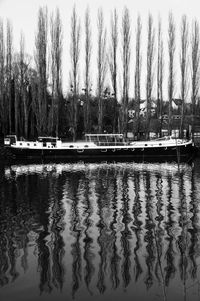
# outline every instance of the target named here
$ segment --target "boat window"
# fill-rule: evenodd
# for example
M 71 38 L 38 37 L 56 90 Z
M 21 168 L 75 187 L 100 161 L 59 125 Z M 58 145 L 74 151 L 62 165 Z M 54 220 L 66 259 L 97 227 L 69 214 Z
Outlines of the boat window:
M 27 146 L 30 146 L 30 143 L 27 143 Z
M 146 143 L 145 146 L 148 146 Z
M 34 146 L 36 146 L 36 143 L 34 143 Z
M 18 143 L 21 145 L 22 145 L 22 143 Z
M 86 148 L 90 147 L 88 145 L 84 145 L 85 149 Z
M 159 143 L 159 145 L 162 145 L 162 143 Z
M 38 137 L 38 141 L 41 142 L 53 142 L 51 143 L 55 142 L 54 143 L 58 140 L 57 139 L 56 137 Z
M 72 148 L 75 146 L 71 145 L 68 147 Z
M 100 145 L 120 145 L 124 144 L 125 140 L 124 142 L 123 134 L 86 134 L 86 141 L 94 142 L 95 144 Z

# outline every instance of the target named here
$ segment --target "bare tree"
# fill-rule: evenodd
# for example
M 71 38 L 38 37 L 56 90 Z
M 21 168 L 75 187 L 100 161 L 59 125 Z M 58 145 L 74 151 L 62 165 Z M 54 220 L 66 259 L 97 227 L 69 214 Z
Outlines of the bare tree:
M 114 100 L 114 104 L 113 119 L 114 117 L 113 124 L 113 132 L 115 132 L 117 127 L 117 57 L 118 37 L 118 17 L 116 9 L 115 9 L 111 17 L 111 39 L 109 55 L 109 64 L 111 76 L 111 80 L 113 92 Z
M 84 81 L 85 87 L 85 109 L 84 120 L 85 130 L 86 132 L 90 131 L 90 96 L 89 98 L 91 87 L 91 77 L 90 73 L 91 61 L 91 53 L 92 49 L 91 36 L 91 27 L 90 16 L 89 7 L 87 7 L 85 15 L 85 77 Z
M 158 42 L 157 48 L 158 46 L 157 57 L 157 108 L 158 110 L 157 117 L 161 118 L 160 119 L 160 137 L 162 133 L 162 123 L 163 105 L 163 82 L 164 64 L 164 52 L 162 34 L 162 29 L 161 20 L 159 16 L 158 27 L 158 33 L 157 38 L 158 36 L 157 44 Z
M 73 95 L 72 108 L 72 125 L 71 127 L 73 136 L 73 140 L 75 141 L 77 133 L 77 110 L 78 94 L 79 74 L 79 67 L 80 47 L 80 21 L 78 20 L 76 11 L 76 7 L 74 5 L 71 20 L 71 46 L 70 50 L 71 54 L 72 69 L 71 74 L 71 90 Z
M 13 127 L 16 135 L 18 136 L 19 133 L 18 128 L 19 123 L 18 125 L 19 117 L 18 119 L 19 114 L 18 105 L 20 103 L 19 98 L 20 100 L 20 95 L 19 88 L 20 90 L 19 83 L 19 55 L 17 52 L 15 55 L 14 53 L 12 64 L 12 74 L 13 88 L 14 86 L 13 92 L 15 92 L 11 94 L 15 94 L 13 96 L 12 113 L 12 117 Z
M 192 52 L 191 59 L 191 85 L 192 85 L 191 89 L 192 109 L 192 136 L 194 136 L 194 121 L 196 113 L 196 109 L 195 111 L 196 106 L 197 98 L 199 90 L 200 76 L 200 39 L 199 41 L 200 35 L 199 28 L 199 24 L 197 20 L 194 20 L 192 25 L 192 29 L 191 52 Z
M 182 99 L 181 108 L 181 118 L 180 131 L 181 137 L 183 134 L 183 127 L 185 116 L 185 103 L 188 92 L 189 85 L 188 80 L 188 24 L 186 15 L 185 14 L 182 18 L 181 25 L 181 47 L 180 58 L 181 78 L 181 101 Z
M 24 118 L 23 133 L 24 131 L 25 138 L 28 138 L 29 135 L 28 130 L 29 126 L 28 125 L 29 118 L 30 104 L 28 96 L 28 86 L 29 82 L 28 75 L 28 71 L 30 62 L 30 58 L 29 56 L 25 54 L 25 41 L 24 36 L 25 35 L 21 34 L 20 45 L 20 91 L 22 102 L 22 103 Z
M 141 92 L 141 70 L 142 64 L 141 45 L 141 40 L 142 26 L 141 19 L 140 15 L 138 15 L 137 20 L 136 40 L 136 54 L 135 73 L 135 97 L 136 109 L 135 107 L 136 115 L 136 132 L 139 139 L 140 125 L 140 110 Z
M 103 95 L 104 86 L 106 71 L 106 31 L 104 28 L 104 23 L 103 12 L 101 8 L 99 9 L 98 10 L 97 22 L 98 38 L 98 47 L 97 66 L 98 78 L 97 78 L 98 108 L 98 130 L 100 134 L 102 132 L 103 112 Z
M 47 7 L 44 7 L 39 9 L 38 18 L 38 25 L 36 37 L 35 41 L 36 51 L 35 58 L 36 68 L 38 76 L 38 101 L 35 105 L 37 125 L 37 130 L 39 135 L 47 132 L 47 116 L 48 112 L 47 107 L 47 27 L 48 23 L 47 14 Z
M 52 14 L 51 19 L 51 23 L 50 27 L 51 33 L 51 71 L 52 93 L 52 102 L 51 106 L 50 123 L 50 131 L 53 135 L 55 133 L 57 137 L 58 135 L 59 117 L 59 102 L 62 92 L 62 82 L 61 84 L 62 78 L 61 60 L 62 52 L 62 26 L 61 22 L 59 9 L 57 8 L 55 16 L 55 18 Z
M 3 21 L 4 20 L 0 19 L 0 131 L 1 131 L 5 134 L 7 130 L 6 128 L 7 118 L 7 110 L 5 100 L 5 51 L 4 30 Z
M 174 68 L 175 48 L 175 25 L 172 13 L 170 11 L 169 16 L 168 35 L 168 42 L 169 62 L 169 71 L 168 88 L 169 108 L 169 114 L 168 131 L 171 136 L 172 126 L 172 103 L 174 95 L 175 85 L 175 72 Z
M 146 138 L 148 138 L 149 131 L 150 125 L 151 112 L 152 102 L 152 96 L 153 84 L 154 72 L 153 68 L 155 67 L 153 66 L 154 60 L 154 46 L 155 34 L 155 30 L 153 27 L 153 19 L 151 14 L 149 14 L 148 21 L 148 35 L 147 54 L 147 70 L 146 89 L 146 96 L 147 106 L 146 125 Z
M 130 41 L 131 35 L 130 30 L 131 32 L 130 25 L 130 19 L 129 10 L 125 7 L 122 18 L 122 60 L 123 68 L 123 86 L 122 107 L 122 130 L 126 137 L 127 135 L 128 114 L 128 107 L 129 93 L 130 73 L 130 52 L 131 54 L 130 45 Z
M 28 72 L 30 62 L 30 58 L 25 52 L 25 43 L 24 36 L 21 32 L 20 43 L 20 53 L 15 53 L 13 61 L 13 70 L 14 92 L 14 111 L 15 131 L 16 135 L 25 136 L 25 138 L 28 138 L 29 134 L 28 132 L 30 104 L 30 100 L 28 96 L 28 87 L 29 83 Z
M 28 96 L 30 104 L 30 111 L 29 115 L 30 123 L 30 128 L 29 135 L 33 137 L 36 135 L 38 135 L 37 127 L 38 123 L 37 119 L 38 119 L 38 96 L 38 78 L 36 69 L 30 68 L 29 67 L 27 75 L 28 85 Z
M 24 37 L 22 33 L 21 32 L 20 43 L 20 53 L 15 55 L 14 68 L 13 67 L 14 71 L 15 91 L 15 132 L 17 136 L 19 133 L 20 128 L 23 127 L 22 124 L 26 124 L 25 129 L 26 127 L 25 134 L 26 139 L 28 135 L 28 111 L 26 105 L 26 97 L 24 94 L 24 69 L 25 43 Z M 20 112 L 20 107 L 21 103 L 19 102 L 22 102 L 22 107 Z M 20 113 L 23 113 L 21 115 L 23 116 L 20 116 Z M 22 128 L 21 131 L 22 133 Z
M 14 128 L 12 116 L 13 99 L 12 98 L 12 69 L 13 51 L 13 39 L 12 26 L 10 22 L 11 21 L 7 21 L 7 39 L 6 58 L 6 87 L 7 93 L 8 107 L 8 111 L 9 129 L 9 133 L 11 133 L 12 132 Z

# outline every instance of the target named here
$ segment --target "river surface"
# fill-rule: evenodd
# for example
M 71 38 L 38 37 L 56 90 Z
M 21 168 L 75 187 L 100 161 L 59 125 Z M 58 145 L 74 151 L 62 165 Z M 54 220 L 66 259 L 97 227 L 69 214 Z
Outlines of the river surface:
M 163 163 L 159 164 L 135 163 L 68 164 L 14 165 L 0 168 L 0 301 L 6 301 L 66 301 L 75 300 L 79 301 L 136 300 L 150 301 L 163 300 L 200 300 L 200 159 L 190 164 Z

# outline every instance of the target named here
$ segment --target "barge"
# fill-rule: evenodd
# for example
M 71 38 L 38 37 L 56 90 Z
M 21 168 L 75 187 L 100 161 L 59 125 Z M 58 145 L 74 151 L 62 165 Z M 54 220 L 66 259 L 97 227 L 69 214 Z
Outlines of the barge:
M 123 136 L 123 134 L 85 134 L 85 141 L 69 142 L 62 141 L 62 139 L 55 137 L 40 137 L 35 141 L 19 141 L 15 135 L 6 136 L 4 140 L 4 146 L 7 159 L 14 161 L 36 161 L 81 161 L 79 160 L 88 161 L 140 161 L 144 162 L 155 161 L 161 162 L 166 161 L 181 161 L 188 162 L 193 158 L 196 152 L 196 148 L 191 140 L 181 139 L 175 139 L 170 136 L 146 141 L 126 141 Z

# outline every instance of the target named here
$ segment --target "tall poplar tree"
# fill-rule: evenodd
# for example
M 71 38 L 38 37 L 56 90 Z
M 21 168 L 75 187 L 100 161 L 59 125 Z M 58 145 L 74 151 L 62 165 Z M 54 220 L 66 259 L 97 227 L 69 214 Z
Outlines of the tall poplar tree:
M 50 133 L 55 135 L 58 136 L 59 122 L 59 107 L 60 101 L 62 94 L 62 37 L 63 39 L 62 32 L 62 24 L 61 22 L 59 9 L 57 7 L 55 15 L 56 16 L 52 15 L 51 18 L 50 28 L 51 38 L 51 77 L 52 91 L 51 108 L 51 112 L 49 120 L 50 123 L 49 126 Z
M 136 57 L 135 70 L 135 101 L 136 121 L 136 132 L 139 139 L 140 125 L 140 111 L 141 91 L 141 70 L 142 64 L 141 45 L 141 40 L 142 26 L 141 19 L 140 15 L 138 15 L 137 20 L 136 39 L 136 46 L 135 53 Z
M 113 113 L 113 132 L 115 132 L 117 128 L 117 70 L 117 58 L 118 38 L 118 17 L 116 9 L 115 9 L 111 17 L 111 38 L 109 56 L 109 64 L 111 76 L 111 81 L 112 85 L 114 102 Z
M 188 94 L 189 85 L 188 80 L 188 24 L 186 15 L 185 14 L 182 18 L 181 25 L 181 47 L 180 58 L 181 78 L 181 98 L 182 102 L 181 107 L 181 118 L 180 131 L 181 137 L 183 134 L 183 126 L 185 118 L 185 106 L 186 98 Z
M 200 78 L 200 37 L 199 24 L 197 20 L 194 20 L 192 26 L 191 53 L 191 89 L 192 109 L 192 136 L 194 136 L 194 122 L 196 114 L 196 108 L 197 98 L 199 90 Z
M 73 138 L 74 142 L 76 140 L 77 132 L 77 110 L 78 98 L 79 72 L 79 68 L 80 48 L 80 22 L 78 19 L 76 11 L 76 7 L 74 5 L 71 20 L 71 46 L 70 50 L 71 56 L 71 60 L 72 68 L 70 76 L 71 74 L 71 81 L 72 101 L 71 105 L 72 111 L 71 109 L 72 115 L 71 114 L 72 121 L 71 126 Z
M 107 64 L 106 63 L 106 31 L 104 28 L 104 22 L 103 13 L 102 9 L 98 9 L 97 23 L 98 37 L 98 41 L 97 68 L 97 84 L 98 104 L 98 132 L 100 133 L 102 132 L 103 120 L 103 94 L 104 86 L 106 71 Z
M 5 99 L 5 43 L 4 30 L 3 21 L 4 20 L 0 19 L 0 132 L 2 132 L 5 134 L 7 131 L 7 113 Z
M 85 95 L 84 115 L 84 121 L 85 131 L 86 133 L 90 131 L 91 124 L 91 120 L 90 113 L 91 115 L 90 108 L 90 101 L 91 81 L 91 55 L 92 51 L 91 32 L 91 25 L 89 7 L 87 7 L 85 14 L 85 68 L 84 79 L 85 89 L 84 87 Z
M 8 122 L 9 120 L 8 127 L 8 132 L 11 133 L 14 131 L 13 117 L 13 113 L 14 101 L 12 93 L 12 72 L 13 52 L 13 30 L 10 21 L 7 21 L 7 28 L 6 53 L 6 85 L 8 109 Z
M 163 85 L 164 67 L 164 50 L 163 45 L 162 30 L 161 19 L 159 18 L 158 24 L 157 47 L 158 47 L 157 54 L 157 118 L 161 119 L 160 120 L 160 130 L 159 128 L 160 135 L 161 137 L 162 131 L 162 123 L 163 105 Z
M 36 50 L 35 57 L 36 68 L 38 77 L 38 101 L 34 105 L 36 120 L 37 126 L 37 130 L 39 135 L 47 133 L 48 129 L 47 128 L 48 115 L 47 98 L 47 36 L 48 16 L 47 7 L 39 8 L 38 17 L 38 25 L 35 43 Z
M 153 83 L 154 75 L 154 64 L 153 66 L 154 60 L 154 50 L 155 44 L 154 46 L 155 35 L 155 31 L 153 25 L 153 19 L 151 14 L 149 14 L 148 21 L 148 34 L 147 53 L 147 68 L 146 87 L 146 99 L 147 103 L 146 126 L 146 137 L 147 139 L 149 135 L 150 123 L 151 116 L 152 98 Z
M 175 56 L 175 25 L 173 16 L 171 12 L 169 14 L 168 34 L 168 43 L 169 63 L 169 69 L 168 88 L 168 96 L 169 102 L 168 129 L 168 134 L 171 135 L 172 129 L 172 102 L 174 97 L 175 87 L 175 68 L 174 64 Z
M 128 108 L 129 94 L 130 74 L 130 53 L 131 55 L 130 44 L 131 33 L 130 22 L 130 16 L 128 8 L 125 7 L 122 18 L 122 55 L 123 81 L 123 85 L 122 106 L 122 132 L 123 132 L 125 136 L 127 136 L 128 116 Z

